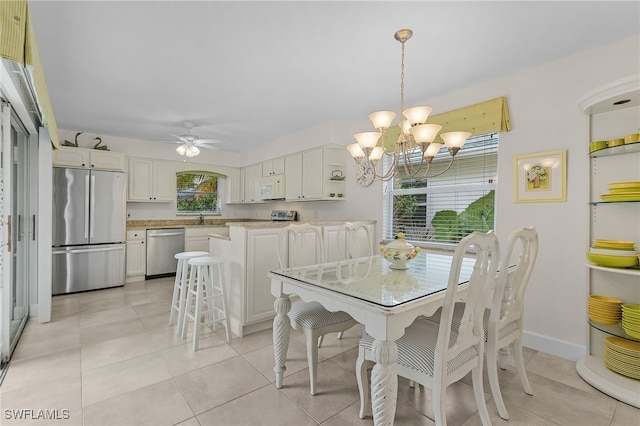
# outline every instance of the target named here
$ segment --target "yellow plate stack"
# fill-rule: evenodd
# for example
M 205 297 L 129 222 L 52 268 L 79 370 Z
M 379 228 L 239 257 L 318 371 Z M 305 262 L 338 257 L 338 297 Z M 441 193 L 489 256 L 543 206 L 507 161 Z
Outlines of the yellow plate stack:
M 640 342 L 635 342 L 616 337 L 607 337 L 605 340 L 605 346 L 604 363 L 606 367 L 615 372 L 640 381 Z
M 588 313 L 589 317 L 592 321 L 607 325 L 614 325 L 620 322 L 622 316 L 622 312 L 621 308 L 622 304 L 622 300 L 616 298 L 598 295 L 590 295 L 588 303 Z
M 595 239 L 592 246 L 586 255 L 591 263 L 601 266 L 615 268 L 626 268 L 638 266 L 639 261 L 639 255 L 635 248 L 635 242 L 631 241 L 599 239 Z
M 609 194 L 602 194 L 601 197 L 604 201 L 612 202 L 633 201 L 640 201 L 640 181 L 631 181 L 629 182 L 613 182 L 608 184 Z
M 633 338 L 640 339 L 640 304 L 623 304 L 622 307 L 622 326 L 627 335 L 631 336 Z

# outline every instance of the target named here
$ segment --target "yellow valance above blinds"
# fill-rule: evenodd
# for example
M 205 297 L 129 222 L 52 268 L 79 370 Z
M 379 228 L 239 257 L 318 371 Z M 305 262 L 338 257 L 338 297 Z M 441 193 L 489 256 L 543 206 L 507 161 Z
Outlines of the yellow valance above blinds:
M 442 126 L 440 133 L 455 131 L 469 131 L 474 136 L 495 132 L 511 131 L 511 125 L 506 97 L 500 97 L 491 100 L 436 115 L 429 116 L 427 122 L 431 124 L 438 124 Z M 387 131 L 383 139 L 384 146 L 388 153 L 395 150 L 395 146 L 399 133 L 399 127 L 395 126 Z M 438 135 L 435 141 L 440 143 L 444 143 Z
M 36 102 L 41 112 L 43 125 L 48 128 L 50 137 L 54 146 L 59 147 L 57 127 L 41 63 L 38 49 L 29 14 L 27 0 L 13 0 L 11 1 L 0 1 L 0 56 L 4 58 L 18 63 L 27 70 L 29 83 L 33 86 L 36 98 Z

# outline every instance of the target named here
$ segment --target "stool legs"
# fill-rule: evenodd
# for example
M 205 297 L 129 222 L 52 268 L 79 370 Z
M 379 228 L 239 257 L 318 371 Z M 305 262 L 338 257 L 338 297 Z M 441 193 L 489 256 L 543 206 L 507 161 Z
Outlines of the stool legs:
M 177 322 L 176 334 L 180 335 L 182 331 L 184 316 L 184 311 L 186 300 L 187 283 L 189 266 L 187 259 L 178 259 L 177 271 L 175 279 L 173 295 L 172 299 L 170 316 L 169 321 L 169 326 Z
M 191 264 L 191 270 L 187 292 L 186 303 L 182 328 L 181 333 L 183 338 L 186 338 L 188 327 L 188 319 L 194 320 L 193 343 L 193 350 L 196 351 L 199 347 L 199 338 L 201 331 L 203 315 L 207 316 L 205 321 L 216 329 L 219 323 L 223 323 L 225 329 L 227 342 L 231 339 L 224 286 L 222 263 L 202 263 L 203 259 L 199 259 L 197 264 Z M 218 271 L 213 271 L 214 267 Z M 205 312 L 202 308 L 206 308 Z

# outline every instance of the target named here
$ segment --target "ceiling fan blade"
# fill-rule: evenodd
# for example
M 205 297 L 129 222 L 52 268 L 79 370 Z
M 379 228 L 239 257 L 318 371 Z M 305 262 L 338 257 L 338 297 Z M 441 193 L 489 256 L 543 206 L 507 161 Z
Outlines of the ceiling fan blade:
M 171 136 L 175 138 L 184 143 L 188 142 L 186 138 L 185 137 L 181 135 L 169 134 Z
M 205 144 L 201 144 L 203 145 L 195 145 L 199 148 L 203 148 L 211 150 L 217 150 L 221 149 L 219 147 Z
M 198 139 L 194 142 L 197 144 L 216 144 L 221 143 L 221 141 L 216 139 Z

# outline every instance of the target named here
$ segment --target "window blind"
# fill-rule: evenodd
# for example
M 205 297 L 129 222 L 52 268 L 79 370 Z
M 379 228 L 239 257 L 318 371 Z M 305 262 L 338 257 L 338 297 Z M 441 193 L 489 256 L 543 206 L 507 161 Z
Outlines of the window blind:
M 425 245 L 449 245 L 457 243 L 462 238 L 475 230 L 485 232 L 494 228 L 495 197 L 494 196 L 497 183 L 497 163 L 498 133 L 493 133 L 470 138 L 456 157 L 450 169 L 441 176 L 423 179 L 407 176 L 402 166 L 399 166 L 397 175 L 384 185 L 383 204 L 383 239 L 393 239 L 398 232 L 405 232 L 405 239 Z M 450 155 L 444 146 L 432 162 L 429 175 L 436 174 L 450 163 Z M 411 159 L 412 163 L 420 162 L 419 155 Z M 390 158 L 385 158 L 385 167 L 389 166 Z

